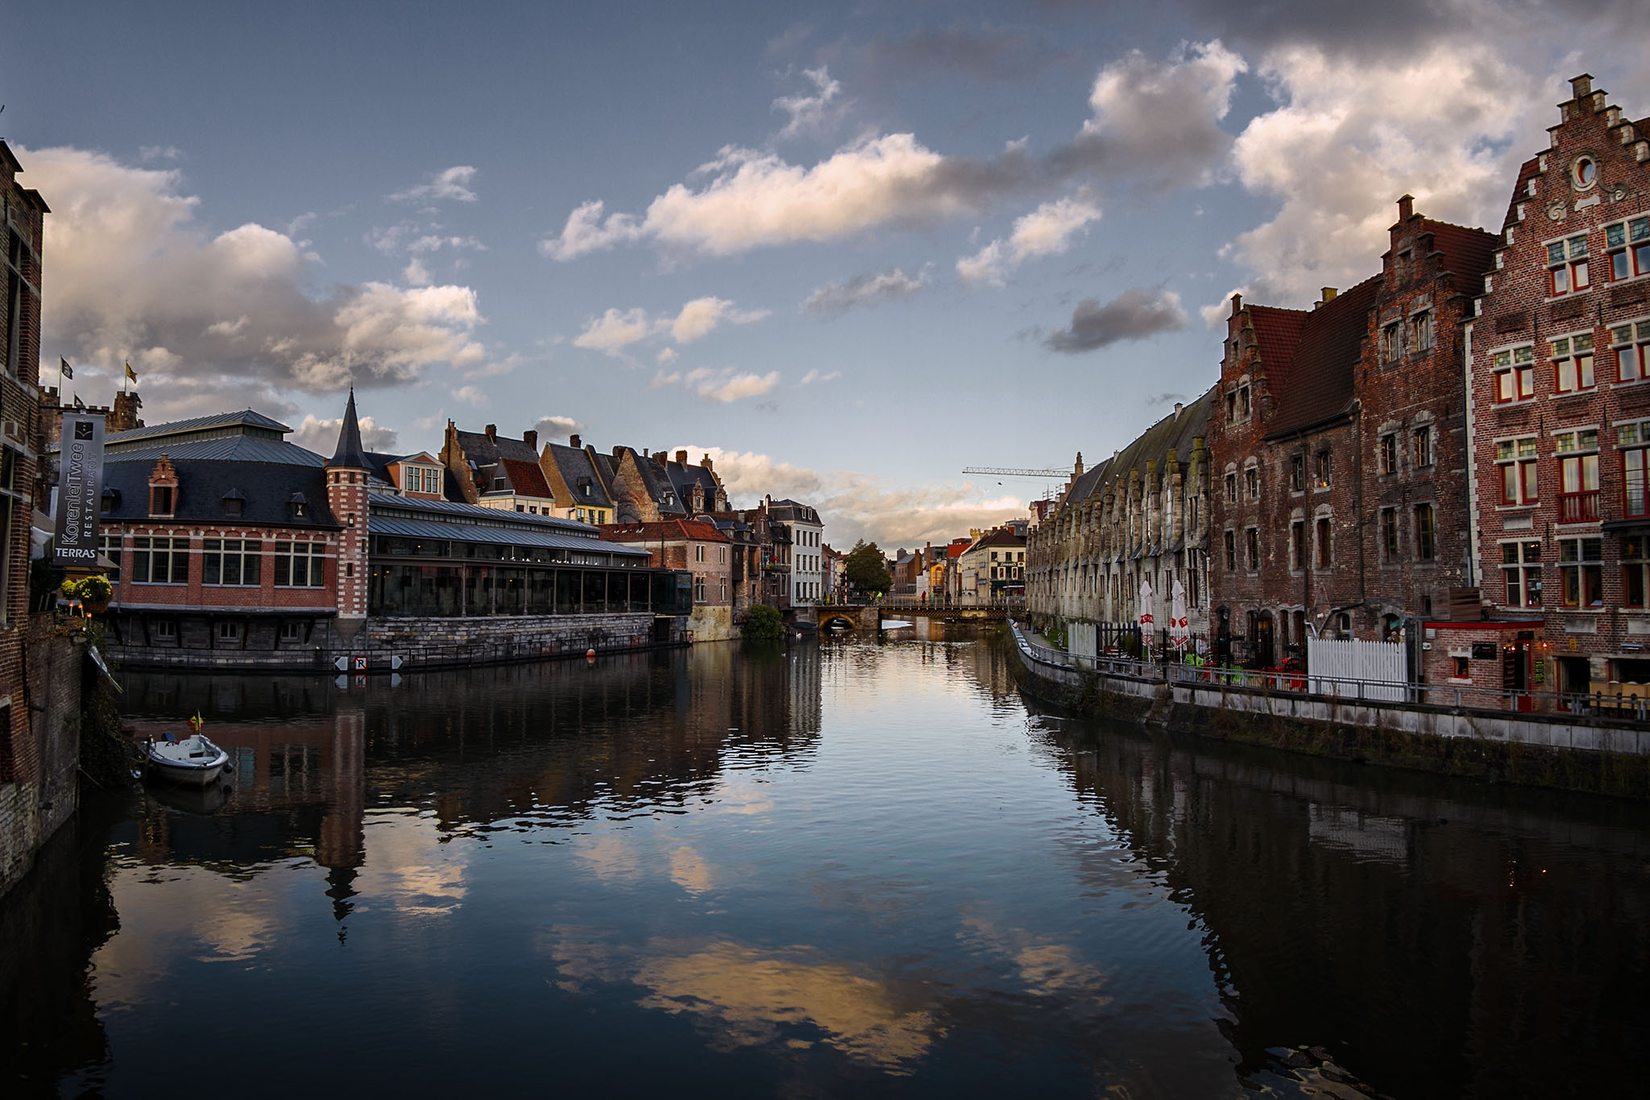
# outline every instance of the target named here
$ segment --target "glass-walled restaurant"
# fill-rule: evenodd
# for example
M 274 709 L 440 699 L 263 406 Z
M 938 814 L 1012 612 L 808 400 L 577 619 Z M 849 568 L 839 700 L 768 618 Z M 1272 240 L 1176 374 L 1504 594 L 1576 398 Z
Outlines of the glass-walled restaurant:
M 467 617 L 644 612 L 683 615 L 691 612 L 691 579 L 689 573 L 651 568 L 648 551 L 589 538 L 506 527 L 495 528 L 385 521 L 374 515 L 370 525 L 368 615 L 375 616 Z

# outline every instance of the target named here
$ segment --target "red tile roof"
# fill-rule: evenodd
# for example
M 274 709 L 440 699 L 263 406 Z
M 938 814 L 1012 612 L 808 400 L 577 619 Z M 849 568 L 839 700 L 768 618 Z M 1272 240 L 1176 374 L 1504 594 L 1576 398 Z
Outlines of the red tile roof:
M 1518 224 L 1517 207 L 1520 202 L 1527 200 L 1528 182 L 1540 175 L 1539 164 L 1539 157 L 1532 157 L 1521 165 L 1513 193 L 1502 228 Z
M 536 462 L 529 462 L 517 459 L 501 458 L 500 463 L 505 469 L 514 492 L 523 495 L 549 498 L 553 495 L 541 469 Z
M 1367 330 L 1369 312 L 1381 287 L 1381 277 L 1375 275 L 1303 316 L 1299 327 L 1300 338 L 1280 381 L 1270 361 L 1266 363 L 1268 390 L 1276 404 L 1267 426 L 1267 438 L 1275 438 L 1314 427 L 1347 410 L 1353 398 L 1356 367 Z
M 602 539 L 609 541 L 632 543 L 687 540 L 714 542 L 730 542 L 727 535 L 712 523 L 694 520 L 664 520 L 644 522 L 599 525 Z
M 1424 231 L 1432 233 L 1434 248 L 1443 255 L 1443 268 L 1456 277 L 1456 289 L 1470 295 L 1476 295 L 1482 291 L 1482 277 L 1493 268 L 1493 252 L 1497 242 L 1496 236 L 1481 229 L 1470 228 L 1423 218 Z

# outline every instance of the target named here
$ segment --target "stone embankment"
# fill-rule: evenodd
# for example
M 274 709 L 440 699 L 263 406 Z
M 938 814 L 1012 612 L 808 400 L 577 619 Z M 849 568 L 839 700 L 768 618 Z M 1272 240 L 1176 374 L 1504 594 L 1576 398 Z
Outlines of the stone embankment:
M 1026 695 L 1099 717 L 1127 720 L 1229 740 L 1320 755 L 1498 781 L 1650 799 L 1650 726 L 1631 711 L 1616 717 L 1488 711 L 1418 703 L 1380 702 L 1225 682 L 1219 677 L 1171 666 L 1178 675 L 1167 675 L 1163 665 L 1122 658 L 1102 658 L 1080 662 L 1051 647 L 1018 624 L 1010 624 L 1020 685 Z

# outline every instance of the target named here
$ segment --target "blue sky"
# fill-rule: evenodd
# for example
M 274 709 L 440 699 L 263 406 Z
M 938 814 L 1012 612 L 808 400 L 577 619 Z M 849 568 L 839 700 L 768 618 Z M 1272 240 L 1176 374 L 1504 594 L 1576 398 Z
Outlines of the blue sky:
M 1570 76 L 1586 70 L 1632 116 L 1650 115 L 1643 4 L 1622 0 L 1396 0 L 1375 10 L 1281 0 L 1256 13 L 1216 1 L 975 4 L 59 3 L 14 7 L 0 42 L 0 130 L 49 204 L 42 363 L 75 363 L 74 393 L 104 404 L 131 359 L 149 423 L 249 405 L 291 423 L 307 445 L 329 451 L 351 379 L 373 447 L 400 452 L 437 449 L 446 420 L 503 432 L 712 454 L 737 504 L 769 492 L 817 504 L 832 544 L 935 542 L 1019 513 L 1048 483 L 963 476 L 964 465 L 1068 467 L 1076 450 L 1101 458 L 1216 379 L 1226 295 L 1294 307 L 1374 273 L 1400 193 L 1431 217 L 1498 228 L 1518 162 L 1541 148 Z

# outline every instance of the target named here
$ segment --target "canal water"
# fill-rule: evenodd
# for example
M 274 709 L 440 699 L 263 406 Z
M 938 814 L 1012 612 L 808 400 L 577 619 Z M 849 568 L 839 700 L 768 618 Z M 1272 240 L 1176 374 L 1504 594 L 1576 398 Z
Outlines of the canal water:
M 200 794 L 158 789 L 93 800 L 0 913 L 0 1091 L 7 1095 L 438 1095 L 1104 1097 L 1640 1095 L 1650 1067 L 1650 830 L 1642 806 L 1457 783 L 1040 714 L 1014 692 L 1005 653 L 983 641 L 812 642 L 757 658 L 729 644 L 651 655 L 365 680 L 127 674 L 127 710 L 139 730 L 175 729 L 198 707 L 237 765 L 226 789 Z

